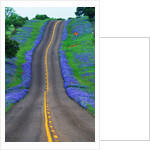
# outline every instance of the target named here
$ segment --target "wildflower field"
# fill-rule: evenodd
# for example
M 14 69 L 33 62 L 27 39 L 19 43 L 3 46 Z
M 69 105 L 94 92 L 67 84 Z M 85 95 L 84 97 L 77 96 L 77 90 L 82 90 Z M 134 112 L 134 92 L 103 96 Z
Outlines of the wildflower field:
M 84 108 L 88 110 L 93 115 L 95 115 L 95 39 L 93 33 L 93 28 L 91 23 L 89 22 L 87 17 L 83 17 L 75 19 L 67 20 L 64 26 L 64 28 L 62 38 L 62 43 L 61 43 L 59 52 L 60 58 L 60 64 L 61 66 L 62 74 L 64 81 L 64 87 L 69 97 L 77 102 Z
M 30 85 L 31 75 L 31 71 L 32 55 L 34 51 L 40 42 L 44 33 L 44 31 L 45 27 L 49 20 L 50 19 L 46 20 L 28 20 L 24 26 L 17 29 L 16 34 L 11 37 L 12 39 L 16 40 L 19 44 L 20 49 L 17 53 L 17 56 L 14 58 L 5 58 L 5 110 L 6 112 L 10 109 L 12 105 L 19 101 L 25 96 L 28 91 Z

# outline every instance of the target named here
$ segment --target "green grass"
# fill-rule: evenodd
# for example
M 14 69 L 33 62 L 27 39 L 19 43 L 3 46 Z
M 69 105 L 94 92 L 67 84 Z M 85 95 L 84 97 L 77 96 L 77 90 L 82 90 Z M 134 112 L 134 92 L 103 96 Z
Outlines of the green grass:
M 95 39 L 92 33 L 86 33 L 82 35 L 80 35 L 77 39 L 73 40 L 72 41 L 73 36 L 75 36 L 72 32 L 72 25 L 76 23 L 76 19 L 72 19 L 72 20 L 68 25 L 67 29 L 68 33 L 67 39 L 64 41 L 63 42 L 61 49 L 66 51 L 66 55 L 68 62 L 68 63 L 73 70 L 73 73 L 75 77 L 79 82 L 82 85 L 84 85 L 89 88 L 86 88 L 86 91 L 91 93 L 95 93 L 95 83 L 89 81 L 89 79 L 96 77 L 94 76 L 96 75 L 90 76 L 82 76 L 83 73 L 95 73 L 95 66 L 88 67 L 84 67 L 80 68 L 79 65 L 80 67 L 81 62 L 74 57 L 76 57 L 75 53 L 78 54 L 83 54 L 90 51 L 95 52 Z M 87 111 L 90 112 L 93 117 L 95 117 L 95 108 L 94 108 L 89 104 L 87 104 Z M 86 71 L 82 71 L 83 69 L 87 69 Z M 91 61 L 93 61 L 92 58 Z
M 44 20 L 39 20 L 39 22 L 34 22 L 32 25 L 33 30 L 32 30 L 30 38 L 28 38 L 24 44 L 25 45 L 21 45 L 20 48 L 21 49 L 17 52 L 17 56 L 16 57 L 18 58 L 16 62 L 17 68 L 15 76 L 13 76 L 13 83 L 12 83 L 7 86 L 11 87 L 16 86 L 22 82 L 21 77 L 22 77 L 22 73 L 23 71 L 21 66 L 24 62 L 25 64 L 25 53 L 30 50 L 31 50 L 34 45 L 34 41 L 35 41 L 41 29 L 41 28 L 46 21 L 51 19 L 46 19 Z M 19 30 L 18 28 L 17 30 Z
M 9 106 L 5 107 L 5 113 L 6 113 L 11 109 L 14 104 L 9 104 Z
M 16 28 L 12 25 L 9 25 L 11 26 L 7 29 L 9 30 L 6 30 L 6 34 L 9 36 L 11 36 L 11 34 L 14 30 Z
M 92 115 L 93 116 L 95 117 L 95 108 L 91 108 L 93 107 L 89 104 L 87 104 L 87 111 L 89 111 Z
M 81 72 L 81 68 L 79 68 L 79 66 L 81 62 L 78 61 L 77 63 L 73 62 L 76 60 L 75 57 L 74 52 L 78 53 L 76 54 L 84 53 L 88 52 L 89 52 L 88 47 L 93 48 L 91 49 L 95 50 L 95 37 L 94 39 L 93 34 L 85 34 L 77 39 L 73 41 L 72 40 L 72 36 L 73 38 L 74 34 L 72 34 L 71 25 L 75 23 L 75 19 L 72 19 L 74 20 L 70 22 L 67 28 L 68 30 L 68 36 L 66 40 L 64 41 L 61 49 L 66 51 L 66 55 L 68 60 L 68 63 L 73 70 L 74 75 L 77 79 L 82 85 L 85 85 L 90 88 L 88 89 L 92 92 L 96 91 L 95 90 L 95 84 L 93 82 L 89 82 L 89 78 L 91 78 L 91 76 L 87 76 L 83 78 L 81 75 L 84 73 L 82 72 Z M 92 73 L 94 69 L 95 71 L 95 66 L 91 67 L 88 67 L 88 71 L 85 71 L 91 73 Z M 69 47 L 73 45 L 78 45 L 74 47 Z M 87 69 L 87 67 L 83 68 L 82 69 Z M 83 48 L 84 50 L 84 52 L 83 52 Z M 85 50 L 86 49 L 87 47 L 87 50 Z

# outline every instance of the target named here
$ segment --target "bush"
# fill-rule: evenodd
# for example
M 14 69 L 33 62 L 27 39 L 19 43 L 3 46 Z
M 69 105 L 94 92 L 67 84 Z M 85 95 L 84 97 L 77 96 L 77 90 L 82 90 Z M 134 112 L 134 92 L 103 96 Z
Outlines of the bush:
M 36 19 L 45 20 L 46 18 L 50 18 L 46 15 L 41 15 L 37 14 L 35 17 Z
M 25 22 L 26 20 L 30 20 L 29 19 L 28 17 L 24 17 Z
M 57 18 L 57 20 L 66 20 L 63 18 Z
M 15 28 L 21 27 L 25 24 L 26 20 L 26 19 L 22 17 L 17 14 L 12 14 L 14 15 L 10 16 L 9 20 L 11 20 L 11 24 L 13 24 Z
M 19 45 L 17 41 L 13 40 L 12 40 L 7 36 L 9 35 L 5 35 L 5 56 L 9 58 L 15 57 L 17 53 L 17 52 L 19 49 Z
M 9 19 L 5 19 L 5 29 L 8 30 L 8 29 L 11 24 L 11 20 Z

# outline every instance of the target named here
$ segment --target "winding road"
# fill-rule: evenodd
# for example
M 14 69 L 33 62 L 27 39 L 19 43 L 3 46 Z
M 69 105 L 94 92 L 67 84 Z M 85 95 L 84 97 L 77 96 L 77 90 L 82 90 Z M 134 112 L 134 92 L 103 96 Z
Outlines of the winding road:
M 65 91 L 61 71 L 58 52 L 61 41 L 62 33 L 65 21 L 57 21 L 53 20 L 47 24 L 43 38 L 33 55 L 32 70 L 32 77 L 29 91 L 25 98 L 19 102 L 15 104 L 9 112 L 5 116 L 5 141 L 8 142 L 95 142 L 95 119 L 91 115 L 91 114 L 84 109 L 75 102 L 69 98 Z

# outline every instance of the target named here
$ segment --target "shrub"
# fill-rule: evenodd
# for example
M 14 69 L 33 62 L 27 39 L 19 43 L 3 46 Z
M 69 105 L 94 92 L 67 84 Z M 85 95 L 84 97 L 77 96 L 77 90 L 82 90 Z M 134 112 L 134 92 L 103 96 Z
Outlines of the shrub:
M 63 18 L 57 18 L 57 20 L 66 20 Z
M 17 52 L 19 49 L 19 45 L 17 41 L 13 40 L 12 40 L 7 36 L 9 35 L 5 35 L 5 53 L 6 57 L 11 58 L 16 56 Z
M 22 17 L 15 13 L 11 16 L 10 16 L 9 20 L 10 19 L 12 24 L 13 24 L 15 28 L 20 27 L 24 25 L 26 21 L 26 19 Z
M 48 16 L 44 14 L 45 15 L 41 15 L 37 14 L 35 17 L 36 19 L 45 20 L 46 18 L 50 18 Z

